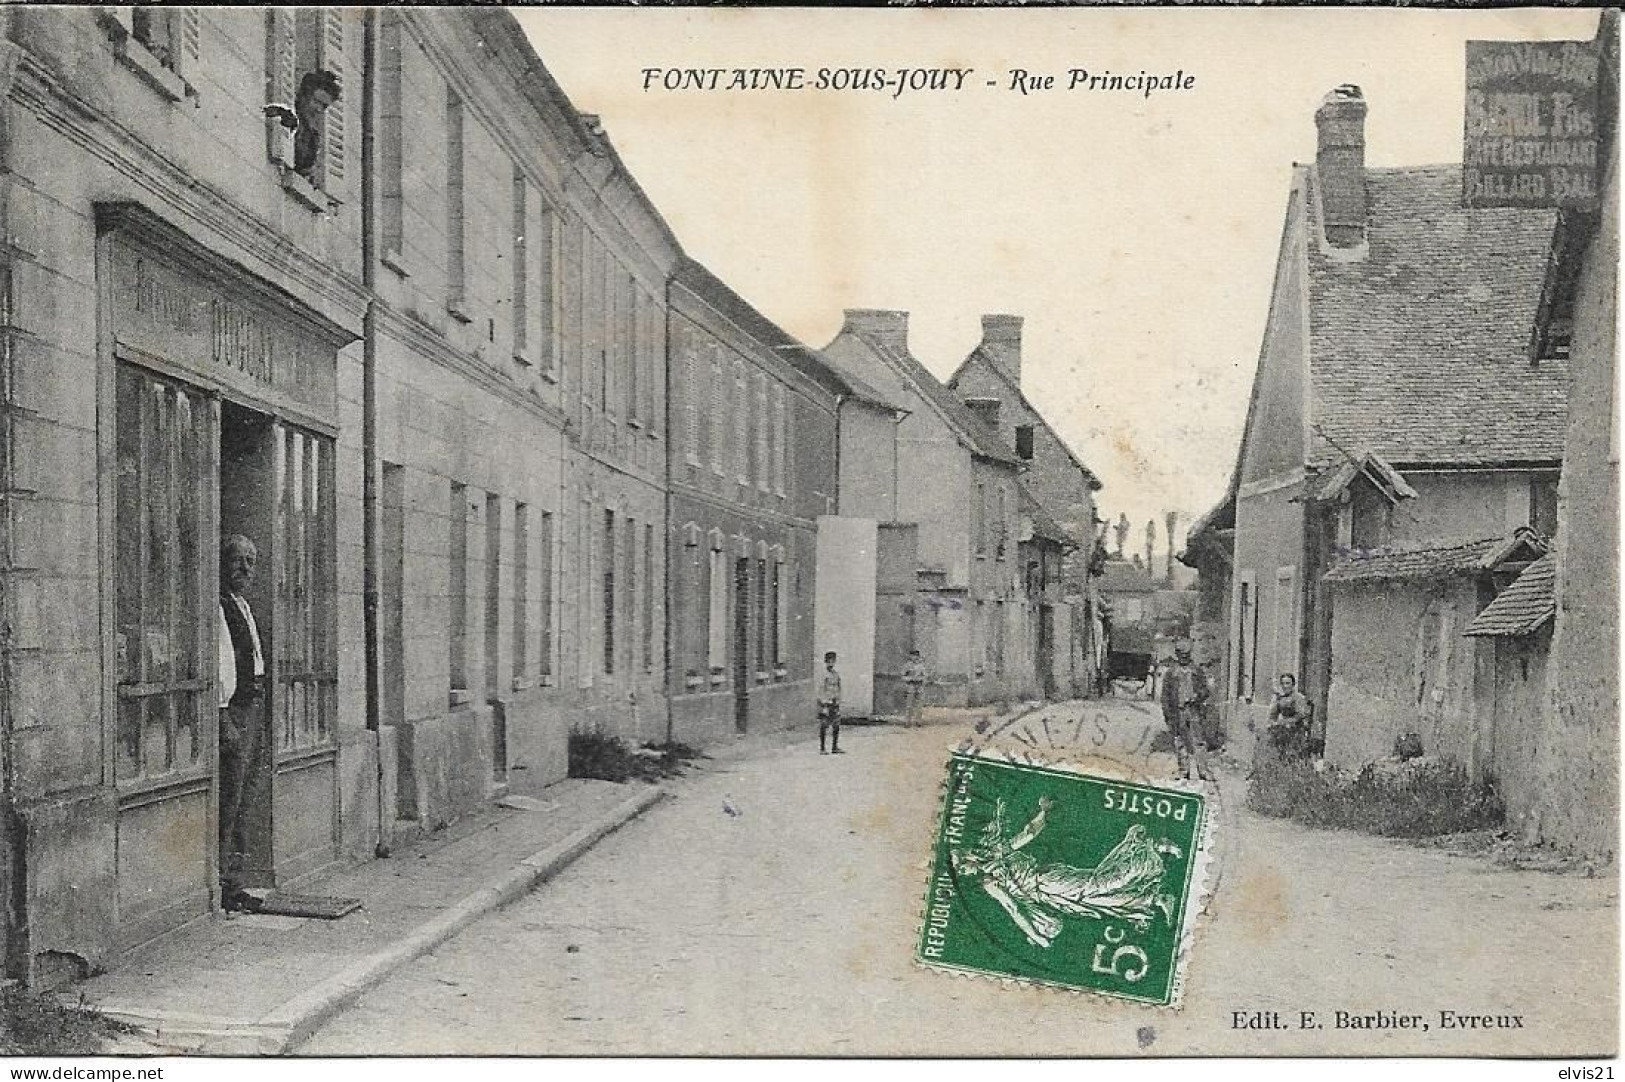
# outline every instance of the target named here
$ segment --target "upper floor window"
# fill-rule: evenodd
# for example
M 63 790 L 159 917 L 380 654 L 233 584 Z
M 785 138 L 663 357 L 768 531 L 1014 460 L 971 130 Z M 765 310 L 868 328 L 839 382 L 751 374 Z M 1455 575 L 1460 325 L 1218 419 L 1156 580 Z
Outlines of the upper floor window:
M 1016 450 L 1017 456 L 1024 460 L 1031 460 L 1034 456 L 1034 425 L 1017 425 L 1015 429 Z
M 201 12 L 199 8 L 152 6 L 109 6 L 98 11 L 113 31 L 115 47 L 121 60 L 160 93 L 174 102 L 195 92 L 189 81 L 194 75 L 200 58 Z
M 346 171 L 345 111 L 339 103 L 346 74 L 347 22 L 344 8 L 276 9 L 267 12 L 267 102 L 265 107 L 270 158 L 310 187 L 332 197 L 342 189 Z

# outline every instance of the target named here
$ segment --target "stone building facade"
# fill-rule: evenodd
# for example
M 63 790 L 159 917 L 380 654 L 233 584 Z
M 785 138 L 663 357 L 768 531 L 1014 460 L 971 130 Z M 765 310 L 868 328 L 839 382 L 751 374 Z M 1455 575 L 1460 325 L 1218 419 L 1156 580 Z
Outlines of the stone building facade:
M 699 746 L 729 735 L 806 724 L 814 717 L 813 601 L 817 590 L 817 525 L 835 506 L 837 411 L 845 386 L 809 352 L 701 266 L 686 260 L 671 283 L 671 438 L 669 536 L 672 636 L 668 673 L 672 736 Z
M 1022 484 L 1064 531 L 1071 544 L 1062 557 L 1060 577 L 1054 591 L 1068 607 L 1068 627 L 1046 641 L 1066 643 L 1066 654 L 1049 660 L 1050 671 L 1065 674 L 1057 690 L 1072 696 L 1090 694 L 1095 679 L 1090 614 L 1095 595 L 1095 577 L 1089 573 L 1097 528 L 1095 494 L 1102 488 L 1098 479 L 1023 393 L 1022 317 L 990 313 L 982 317 L 982 339 L 948 381 L 948 386 L 991 425 L 1001 443 L 1023 463 Z
M 246 868 L 250 886 L 285 885 L 337 861 L 369 858 L 402 830 L 432 830 L 510 787 L 562 777 L 568 727 L 593 725 L 636 740 L 665 728 L 666 290 L 680 250 L 595 121 L 572 108 L 510 16 L 498 11 L 143 8 L 3 13 L 4 392 L 0 566 L 0 749 L 9 777 L 6 951 L 9 972 L 39 984 L 75 976 L 218 906 L 217 553 L 222 534 L 247 534 L 261 553 L 251 596 L 267 659 L 269 743 L 250 771 Z
M 920 649 L 929 677 L 924 700 L 931 704 L 960 706 L 1000 702 L 1034 685 L 1035 673 L 1022 648 L 1026 623 L 1018 547 L 1019 514 L 1018 461 L 957 398 L 908 352 L 906 312 L 854 308 L 847 311 L 844 328 L 820 353 L 836 371 L 876 390 L 881 398 L 906 412 L 896 427 L 895 521 L 918 526 L 916 530 L 895 532 L 895 543 L 914 549 L 887 553 L 887 567 L 914 567 L 914 597 L 896 601 L 876 620 L 875 711 L 896 714 L 903 695 L 901 673 L 910 649 Z

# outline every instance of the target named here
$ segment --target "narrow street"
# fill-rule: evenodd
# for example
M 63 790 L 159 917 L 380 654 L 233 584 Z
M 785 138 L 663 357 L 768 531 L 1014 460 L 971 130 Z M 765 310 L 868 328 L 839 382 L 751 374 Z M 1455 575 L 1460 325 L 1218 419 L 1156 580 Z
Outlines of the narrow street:
M 1487 861 L 1375 838 L 1311 830 L 1244 811 L 1240 774 L 1224 774 L 1217 893 L 1197 931 L 1183 1010 L 1174 1012 L 921 970 L 910 960 L 945 752 L 964 732 L 958 725 L 916 729 L 856 728 L 843 733 L 844 757 L 820 756 L 808 740 L 764 743 L 743 756 L 712 760 L 671 786 L 673 798 L 609 838 L 542 890 L 484 920 L 366 994 L 299 1049 L 303 1054 L 754 1054 L 977 1055 L 1298 1054 L 1554 1055 L 1608 1052 L 1592 1036 L 1614 1031 L 1617 900 L 1613 880 L 1496 868 Z M 1075 728 L 1080 715 L 1110 738 L 1100 751 L 1125 756 L 1147 733 L 1149 703 L 1058 703 L 1034 721 Z M 1431 1021 L 1429 1032 L 1334 1028 L 1337 1011 L 1418 1013 Z M 1522 1013 L 1521 1029 L 1440 1030 L 1440 1010 L 1489 1015 Z M 1235 1012 L 1273 1011 L 1289 1029 L 1263 1033 L 1233 1028 Z M 1171 772 L 1170 757 L 1140 758 L 1153 777 Z M 1298 1030 L 1298 1011 L 1315 1011 L 1326 1028 Z

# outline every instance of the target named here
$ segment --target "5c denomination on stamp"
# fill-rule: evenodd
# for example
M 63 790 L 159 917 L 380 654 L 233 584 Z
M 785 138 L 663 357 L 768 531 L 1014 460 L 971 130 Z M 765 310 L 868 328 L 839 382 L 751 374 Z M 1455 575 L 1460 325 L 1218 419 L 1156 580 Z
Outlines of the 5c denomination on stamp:
M 928 967 L 1098 993 L 1158 1005 L 1177 1005 L 1204 871 L 1209 825 L 1206 795 L 1197 786 L 1157 785 L 1097 776 L 1061 765 L 1031 763 L 963 749 L 952 754 L 916 959 Z

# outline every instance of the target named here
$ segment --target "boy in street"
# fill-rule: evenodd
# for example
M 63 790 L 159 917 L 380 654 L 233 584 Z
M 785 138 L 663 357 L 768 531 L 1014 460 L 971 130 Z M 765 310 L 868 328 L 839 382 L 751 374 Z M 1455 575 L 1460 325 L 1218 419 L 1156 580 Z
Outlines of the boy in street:
M 921 699 L 926 673 L 921 653 L 918 649 L 910 650 L 909 659 L 902 673 L 902 679 L 905 686 L 905 725 L 909 727 L 917 727 L 920 723 Z
M 824 653 L 825 672 L 820 681 L 818 699 L 820 754 L 826 753 L 825 742 L 826 734 L 830 734 L 829 754 L 843 754 L 839 747 L 841 679 L 836 669 L 837 654 L 833 651 Z

